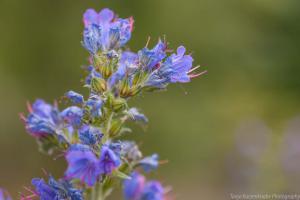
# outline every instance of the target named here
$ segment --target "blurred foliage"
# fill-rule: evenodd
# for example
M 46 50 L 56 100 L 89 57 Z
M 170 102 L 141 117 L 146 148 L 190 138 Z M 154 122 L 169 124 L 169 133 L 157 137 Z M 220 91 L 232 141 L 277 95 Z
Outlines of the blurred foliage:
M 162 179 L 163 183 L 173 185 L 174 195 L 177 199 L 217 199 L 228 199 L 228 192 L 239 192 L 241 187 L 235 187 L 228 169 L 228 157 L 235 148 L 235 129 L 245 120 L 257 118 L 263 121 L 271 130 L 270 144 L 254 169 L 259 170 L 250 182 L 249 191 L 262 191 L 267 192 L 290 191 L 289 181 L 282 172 L 279 157 L 282 140 L 287 121 L 297 115 L 300 111 L 299 102 L 300 81 L 299 76 L 300 51 L 299 0 L 254 0 L 250 1 L 228 0 L 61 0 L 0 0 L 0 89 L 1 93 L 0 116 L 0 185 L 7 188 L 15 196 L 22 190 L 22 186 L 29 185 L 32 177 L 43 175 L 41 167 L 58 176 L 62 175 L 65 166 L 62 157 L 55 161 L 37 152 L 37 146 L 32 138 L 27 135 L 18 117 L 18 112 L 26 112 L 26 101 L 32 101 L 39 96 L 49 101 L 57 99 L 70 89 L 83 92 L 80 81 L 83 77 L 81 66 L 87 64 L 87 52 L 82 48 L 80 43 L 83 26 L 81 20 L 84 10 L 91 7 L 99 10 L 104 7 L 109 7 L 124 17 L 133 15 L 135 19 L 135 30 L 129 46 L 135 51 L 144 46 L 149 35 L 152 39 L 152 44 L 165 35 L 172 49 L 183 43 L 192 53 L 196 63 L 205 66 L 209 73 L 184 86 L 174 85 L 166 92 L 141 96 L 130 102 L 141 108 L 151 121 L 146 132 L 135 126 L 135 133 L 128 136 L 137 138 L 145 152 L 150 153 L 156 151 L 161 155 L 161 159 L 169 160 L 169 164 L 161 166 L 159 171 L 154 173 L 153 177 Z M 241 159 L 233 157 L 229 166 L 233 171 L 244 170 Z

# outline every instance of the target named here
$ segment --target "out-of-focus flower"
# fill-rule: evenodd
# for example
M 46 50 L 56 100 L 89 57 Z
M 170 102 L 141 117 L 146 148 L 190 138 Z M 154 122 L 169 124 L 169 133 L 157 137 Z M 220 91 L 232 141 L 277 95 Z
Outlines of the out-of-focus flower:
M 125 180 L 123 184 L 123 190 L 124 198 L 127 200 L 139 200 L 141 196 L 142 192 L 144 188 L 145 182 L 145 177 L 136 172 L 134 172 L 130 175 L 131 179 Z
M 139 161 L 138 164 L 139 165 L 143 168 L 145 172 L 149 172 L 153 170 L 157 169 L 157 168 L 159 165 L 159 159 L 158 161 L 159 157 L 158 154 L 153 154 L 153 155 L 146 157 Z
M 131 179 L 123 181 L 123 193 L 126 200 L 164 200 L 164 197 L 165 191 L 160 182 L 156 181 L 152 181 L 146 182 L 145 177 L 141 175 L 137 172 L 133 172 L 131 175 Z
M 122 141 L 121 155 L 125 157 L 127 159 L 131 161 L 136 161 L 142 158 L 142 154 L 138 147 L 136 143 L 132 141 L 124 141 L 123 143 Z
M 156 181 L 151 181 L 147 183 L 146 184 L 143 191 L 141 198 L 141 200 L 163 200 L 164 198 L 164 189 L 161 184 L 160 182 Z
M 8 193 L 2 189 L 0 187 L 0 200 L 12 200 L 12 199 Z
M 143 114 L 139 112 L 137 108 L 132 108 L 128 110 L 128 114 L 132 120 L 136 121 L 140 121 L 141 122 L 146 123 L 148 122 L 148 118 Z

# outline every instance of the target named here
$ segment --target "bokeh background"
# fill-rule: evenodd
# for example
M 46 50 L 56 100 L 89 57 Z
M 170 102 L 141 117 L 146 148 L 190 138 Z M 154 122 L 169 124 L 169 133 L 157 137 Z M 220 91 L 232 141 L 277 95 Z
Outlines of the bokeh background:
M 8 189 L 13 196 L 17 197 L 23 186 L 29 185 L 32 177 L 43 176 L 42 167 L 57 177 L 62 175 L 65 165 L 63 159 L 54 160 L 38 152 L 36 143 L 25 131 L 22 123 L 18 118 L 18 112 L 26 112 L 26 101 L 32 101 L 39 96 L 51 102 L 60 97 L 69 89 L 83 92 L 80 81 L 83 77 L 81 66 L 87 64 L 88 53 L 82 48 L 80 43 L 83 26 L 81 22 L 82 15 L 85 9 L 92 7 L 98 10 L 107 6 L 115 11 L 122 17 L 135 16 L 135 29 L 129 46 L 135 51 L 143 47 L 150 35 L 154 45 L 158 37 L 166 37 L 173 49 L 183 44 L 192 52 L 196 64 L 201 64 L 210 72 L 188 84 L 170 86 L 167 92 L 141 95 L 130 103 L 140 107 L 150 120 L 147 130 L 134 126 L 135 134 L 130 137 L 138 141 L 146 155 L 156 151 L 169 162 L 150 176 L 160 180 L 166 185 L 172 185 L 175 199 L 193 200 L 206 199 L 230 199 L 230 193 L 285 193 L 299 192 L 300 174 L 300 109 L 299 105 L 300 89 L 299 69 L 300 36 L 300 0 L 250 0 L 246 1 L 234 0 L 58 0 L 0 0 L 0 92 L 1 97 L 0 114 L 0 186 Z M 121 199 L 118 194 L 110 199 Z

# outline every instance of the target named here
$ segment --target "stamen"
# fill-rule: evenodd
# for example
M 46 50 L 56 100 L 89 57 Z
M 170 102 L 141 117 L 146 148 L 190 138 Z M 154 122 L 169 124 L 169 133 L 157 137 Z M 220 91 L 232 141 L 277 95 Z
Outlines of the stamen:
M 188 73 L 190 73 L 201 67 L 200 65 L 198 66 L 197 66 L 191 69 Z
M 146 46 L 145 46 L 147 49 L 150 42 L 151 38 L 149 35 L 146 43 Z
M 195 78 L 207 73 L 207 70 L 206 70 L 202 72 L 197 74 L 192 74 L 188 76 L 191 78 Z

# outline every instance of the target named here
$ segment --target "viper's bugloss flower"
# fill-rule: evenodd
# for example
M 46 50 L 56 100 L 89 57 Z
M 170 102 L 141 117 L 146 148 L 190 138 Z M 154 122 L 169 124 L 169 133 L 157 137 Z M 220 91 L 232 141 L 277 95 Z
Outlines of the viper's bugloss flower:
M 83 198 L 82 191 L 73 187 L 73 185 L 69 182 L 65 180 L 60 179 L 62 180 L 57 181 L 51 176 L 50 176 L 47 184 L 44 180 L 45 179 L 37 178 L 32 179 L 32 183 L 35 187 L 36 194 L 40 197 L 41 200 L 62 200 L 66 199 L 75 200 L 83 200 Z
M 114 73 L 112 75 L 109 80 L 109 84 L 111 88 L 112 87 L 119 81 L 122 80 L 125 76 L 126 75 L 130 77 L 138 68 L 138 55 L 132 52 L 128 51 L 124 51 L 121 55 L 120 61 L 119 62 L 117 71 Z
M 130 175 L 131 179 L 124 180 L 123 187 L 123 192 L 125 199 L 126 200 L 139 200 L 142 194 L 144 188 L 145 182 L 145 177 L 137 172 L 134 172 Z
M 37 99 L 33 104 L 28 106 L 29 112 L 30 112 L 26 119 L 24 116 L 23 118 L 25 122 L 26 130 L 32 135 L 37 137 L 44 136 L 50 134 L 55 134 L 56 132 L 60 127 L 62 122 L 60 114 L 57 107 L 46 103 L 46 102 L 40 99 Z
M 73 91 L 70 91 L 66 93 L 65 96 L 69 99 L 70 99 L 72 103 L 77 104 L 82 104 L 84 101 L 84 99 L 82 95 L 78 93 Z
M 87 69 L 87 70 L 89 74 L 86 78 L 85 81 L 85 82 L 88 86 L 91 85 L 91 80 L 94 78 L 102 78 L 101 74 L 95 70 L 94 66 L 90 65 Z
M 101 154 L 99 162 L 99 165 L 102 173 L 105 174 L 111 174 L 113 170 L 120 166 L 121 162 L 121 160 L 119 156 L 110 148 L 109 147 L 109 146 L 105 144 L 105 145 L 102 146 L 101 150 Z
M 190 55 L 185 55 L 185 48 L 181 45 L 177 50 L 177 54 L 173 54 L 169 57 L 167 58 L 165 62 L 161 64 L 161 66 L 152 72 L 149 77 L 145 85 L 147 86 L 151 86 L 161 88 L 165 87 L 166 85 L 170 83 L 183 82 L 189 82 L 191 76 L 189 75 L 189 71 L 190 71 L 192 67 L 193 59 Z
M 131 18 L 125 19 L 117 18 L 113 12 L 108 9 L 104 9 L 98 13 L 94 9 L 89 9 L 84 13 L 83 22 L 84 20 L 85 29 L 83 35 L 83 45 L 90 53 L 95 54 L 98 50 L 107 51 L 114 49 L 118 49 L 127 43 L 130 38 L 133 27 L 133 19 Z
M 89 125 L 83 125 L 79 130 L 79 135 L 80 141 L 84 144 L 89 145 L 93 145 L 100 141 L 103 135 L 99 129 Z
M 166 45 L 164 42 L 160 41 L 159 41 L 157 45 L 152 49 L 151 50 L 147 48 L 146 47 L 139 51 L 138 53 L 139 59 L 139 63 L 142 67 L 142 68 L 146 70 L 151 71 L 156 67 L 158 67 L 159 63 L 166 57 Z
M 12 199 L 8 193 L 2 189 L 0 187 L 0 200 L 12 200 Z
M 86 104 L 85 104 L 87 108 L 88 108 L 90 112 L 92 117 L 100 117 L 102 114 L 101 107 L 102 109 L 103 102 L 100 98 L 100 97 L 96 95 L 92 95 L 86 102 Z
M 157 168 L 159 165 L 159 159 L 158 161 L 159 157 L 158 154 L 153 154 L 153 155 L 146 157 L 141 160 L 140 160 L 138 164 L 143 168 L 145 172 L 149 172 L 153 170 L 157 169 Z
M 146 183 L 141 196 L 140 200 L 164 200 L 164 189 L 161 184 L 160 182 L 156 181 L 150 181 Z
M 93 186 L 96 182 L 101 172 L 100 170 L 98 158 L 96 156 L 91 150 L 86 150 L 82 151 L 78 150 L 74 150 L 70 149 L 66 154 L 66 159 L 68 163 L 68 167 L 66 173 L 65 171 L 65 175 L 68 180 L 71 179 L 79 179 L 82 181 L 81 182 L 85 183 L 89 186 Z
M 130 161 L 136 161 L 141 159 L 142 158 L 142 154 L 137 145 L 134 141 L 123 141 L 122 144 L 122 148 L 121 155 Z
M 140 121 L 141 122 L 146 123 L 148 122 L 148 118 L 143 114 L 139 112 L 137 108 L 131 108 L 128 110 L 128 114 L 132 120 L 136 121 Z
M 76 106 L 71 106 L 62 111 L 61 114 L 62 117 L 69 125 L 74 126 L 79 126 L 81 124 L 81 120 L 83 115 L 83 110 L 80 108 Z

